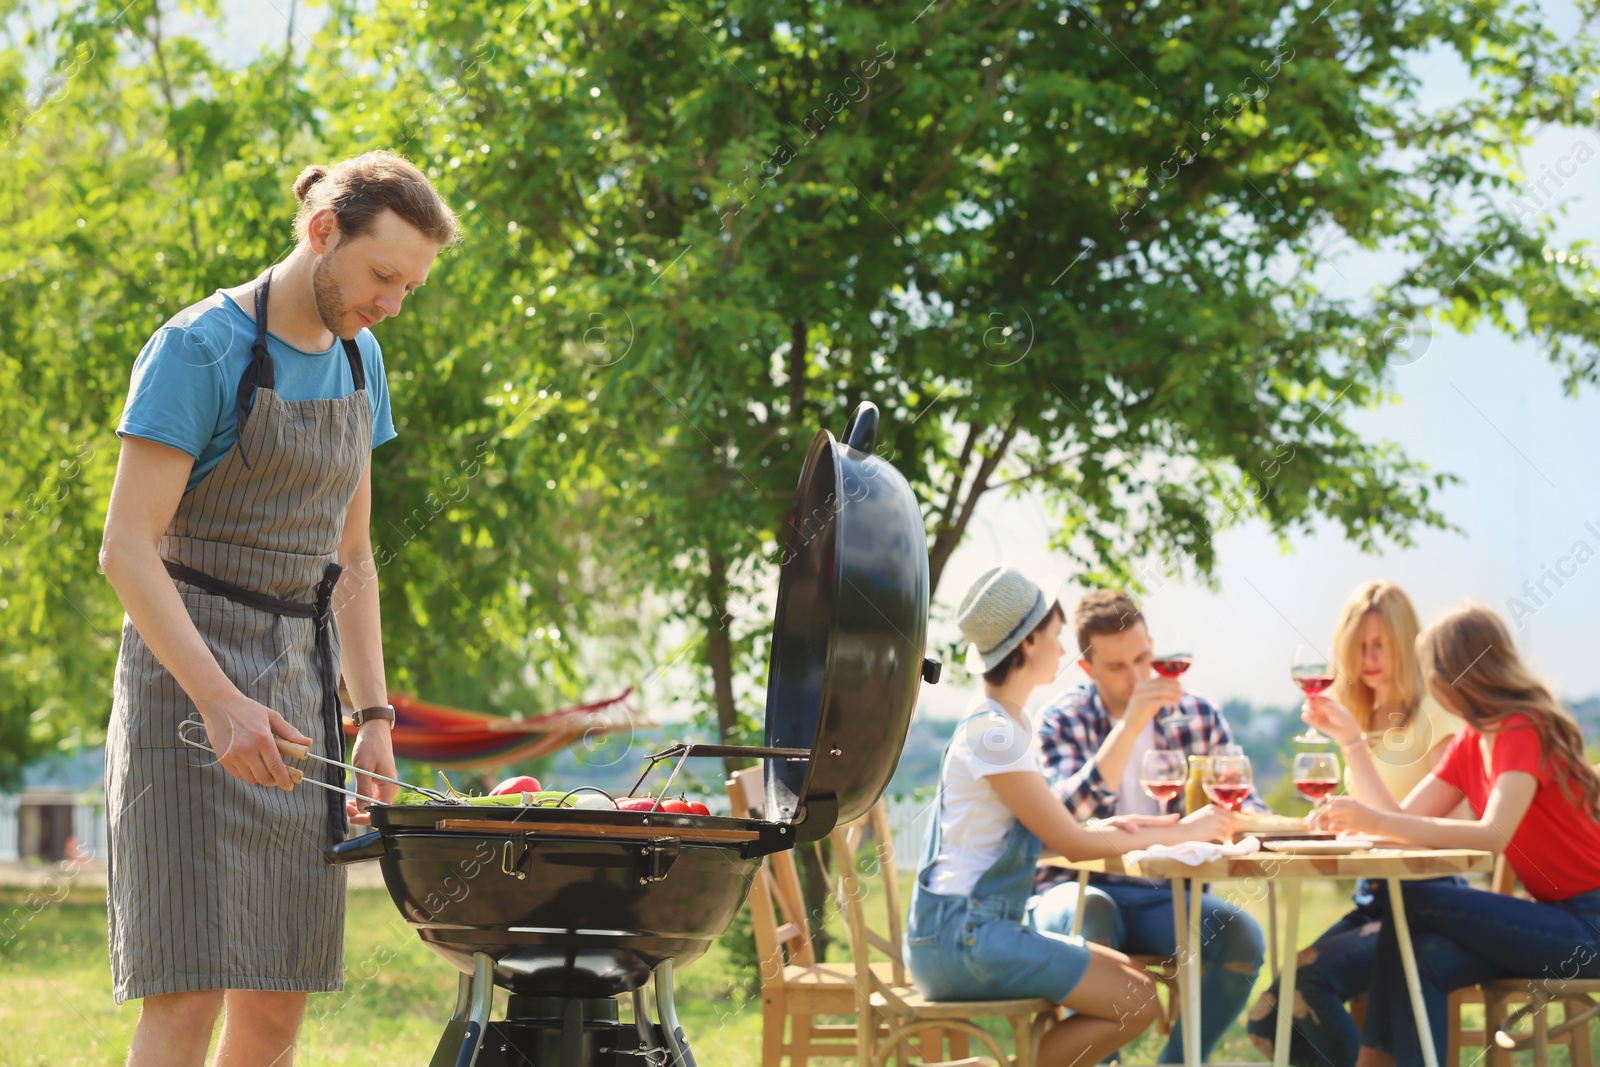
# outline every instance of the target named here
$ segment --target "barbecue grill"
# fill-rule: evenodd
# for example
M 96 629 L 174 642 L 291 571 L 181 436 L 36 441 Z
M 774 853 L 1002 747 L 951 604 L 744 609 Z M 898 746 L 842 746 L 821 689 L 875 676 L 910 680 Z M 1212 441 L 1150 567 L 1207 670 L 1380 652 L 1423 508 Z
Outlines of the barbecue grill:
M 648 756 L 640 782 L 667 773 L 666 785 L 649 790 L 662 797 L 688 758 L 738 756 L 765 760 L 766 819 L 565 808 L 374 805 L 371 832 L 328 849 L 329 863 L 377 860 L 394 903 L 427 946 L 459 970 L 456 1008 L 430 1064 L 441 1067 L 695 1067 L 673 1002 L 673 972 L 700 957 L 737 916 L 763 856 L 825 837 L 836 824 L 863 815 L 880 797 L 897 765 L 921 682 L 938 680 L 939 664 L 925 657 L 929 584 L 924 526 L 916 497 L 895 467 L 875 456 L 878 409 L 863 402 L 851 416 L 840 441 L 824 429 L 815 436 L 805 458 L 780 573 L 767 691 L 764 747 L 679 744 Z M 495 985 L 510 992 L 506 1019 L 488 1020 Z M 619 1011 L 622 999 L 631 1000 L 631 1020 Z

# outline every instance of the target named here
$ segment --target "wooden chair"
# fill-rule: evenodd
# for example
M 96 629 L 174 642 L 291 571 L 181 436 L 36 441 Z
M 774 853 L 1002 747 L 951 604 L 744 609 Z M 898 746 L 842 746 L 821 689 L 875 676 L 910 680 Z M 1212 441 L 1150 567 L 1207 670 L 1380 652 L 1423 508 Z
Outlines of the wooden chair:
M 1473 1031 L 1486 1050 L 1487 1067 L 1509 1067 L 1510 1052 L 1533 1050 L 1535 1067 L 1548 1067 L 1548 1052 L 1552 1043 L 1568 1047 L 1570 1067 L 1592 1067 L 1588 1024 L 1600 1014 L 1600 1002 L 1594 999 L 1600 992 L 1600 980 L 1586 979 L 1507 978 L 1488 982 L 1473 990 L 1484 1004 L 1485 1027 L 1493 1032 Z M 1497 858 L 1493 884 L 1496 892 L 1514 893 L 1517 881 L 1504 854 Z M 1551 1028 L 1547 1008 L 1553 1001 L 1563 1004 L 1564 1021 Z M 1531 1017 L 1531 1033 L 1517 1034 L 1513 1029 Z M 1447 1061 L 1447 1067 L 1455 1067 L 1455 1059 Z M 1453 1025 L 1460 1017 L 1453 1014 Z M 1513 1004 L 1522 1005 L 1509 1011 Z
M 1512 998 L 1525 999 L 1529 1002 L 1507 1015 L 1495 1026 L 1487 1057 L 1489 1067 L 1507 1067 L 1510 1051 L 1533 1050 L 1535 1067 L 1548 1067 L 1551 1043 L 1567 1045 L 1572 1067 L 1591 1067 L 1589 1023 L 1600 1014 L 1600 1002 L 1594 998 L 1600 991 L 1600 979 L 1561 980 L 1557 979 L 1503 979 L 1486 983 L 1484 987 L 1486 1021 L 1502 1016 Z M 1561 1023 L 1553 1027 L 1549 1024 L 1547 1008 L 1554 1000 L 1563 1003 L 1565 1016 Z M 1532 1023 L 1531 1034 L 1516 1034 L 1513 1029 L 1529 1016 Z
M 853 1017 L 857 1011 L 856 970 L 852 963 L 819 963 L 816 959 L 794 854 L 788 850 L 766 857 L 754 880 L 748 901 L 760 967 L 763 1021 L 761 1066 L 778 1067 L 785 1056 L 793 1067 L 804 1067 L 810 1057 L 855 1057 L 858 1038 L 856 1024 L 817 1023 L 817 1016 Z M 764 797 L 761 766 L 735 772 L 726 784 L 733 816 L 747 819 L 760 810 Z
M 974 1038 L 993 1054 L 995 1063 L 1035 1067 L 1039 1039 L 1054 1017 L 1055 1003 L 1044 998 L 964 1002 L 930 1001 L 913 988 L 901 962 L 902 933 L 900 901 L 894 849 L 885 801 L 879 801 L 866 816 L 847 826 L 836 828 L 831 835 L 838 904 L 845 917 L 856 977 L 857 1067 L 882 1067 L 892 1055 L 904 1064 L 911 1038 L 920 1037 L 923 1063 L 931 1062 L 944 1038 L 949 1038 L 951 1062 L 977 1063 L 967 1055 L 967 1039 Z M 859 847 L 869 830 L 874 838 L 886 920 L 881 933 L 869 926 L 866 915 L 866 891 L 858 866 Z M 1012 1029 L 1015 1056 L 1009 1056 L 996 1038 L 973 1021 L 973 1017 L 1003 1017 Z M 874 951 L 888 958 L 887 969 L 872 960 Z

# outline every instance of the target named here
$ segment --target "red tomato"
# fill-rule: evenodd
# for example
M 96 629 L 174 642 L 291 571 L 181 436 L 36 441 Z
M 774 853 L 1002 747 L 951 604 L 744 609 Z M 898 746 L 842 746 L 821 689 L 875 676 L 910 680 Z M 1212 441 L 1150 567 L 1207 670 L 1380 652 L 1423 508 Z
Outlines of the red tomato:
M 687 802 L 688 806 L 688 813 L 694 815 L 710 815 L 709 808 L 703 802 L 691 800 Z
M 649 811 L 654 809 L 655 805 L 654 799 L 650 797 L 624 797 L 617 800 L 618 809 L 625 811 Z
M 661 806 L 661 810 L 668 813 L 679 814 L 687 814 L 690 810 L 688 803 L 682 799 L 667 799 L 662 802 Z
M 506 779 L 500 783 L 491 791 L 490 795 L 495 796 L 526 792 L 540 792 L 542 788 L 539 780 L 531 776 L 523 775 Z

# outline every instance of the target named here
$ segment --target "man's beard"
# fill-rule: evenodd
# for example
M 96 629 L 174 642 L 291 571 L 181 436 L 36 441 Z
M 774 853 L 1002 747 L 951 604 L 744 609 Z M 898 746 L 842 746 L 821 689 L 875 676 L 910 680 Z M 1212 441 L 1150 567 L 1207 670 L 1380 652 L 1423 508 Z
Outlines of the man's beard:
M 329 257 L 324 257 L 315 267 L 313 275 L 313 290 L 315 303 L 319 316 L 325 327 L 337 336 L 342 336 L 340 331 L 343 321 L 349 314 L 342 298 L 342 293 L 334 278 Z

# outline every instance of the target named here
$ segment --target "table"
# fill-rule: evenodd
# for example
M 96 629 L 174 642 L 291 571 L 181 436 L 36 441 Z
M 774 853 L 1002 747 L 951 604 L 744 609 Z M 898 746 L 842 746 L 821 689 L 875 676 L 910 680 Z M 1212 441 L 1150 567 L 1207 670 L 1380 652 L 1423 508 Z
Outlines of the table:
M 1301 855 L 1264 851 L 1243 857 L 1225 858 L 1192 867 L 1171 859 L 1151 858 L 1134 865 L 1121 857 L 1073 862 L 1058 858 L 1044 859 L 1042 863 L 1080 871 L 1080 885 L 1087 883 L 1089 873 L 1097 872 L 1171 880 L 1176 934 L 1179 1001 L 1183 1026 L 1185 1067 L 1200 1067 L 1200 982 L 1201 895 L 1204 882 L 1261 880 L 1270 888 L 1279 880 L 1285 883 L 1286 910 L 1273 1059 L 1274 1067 L 1287 1066 L 1292 1023 L 1298 953 L 1298 927 L 1302 880 L 1310 878 L 1365 878 L 1386 881 L 1411 1003 L 1417 1016 L 1425 1067 L 1440 1067 L 1426 1018 L 1415 957 L 1400 887 L 1402 881 L 1491 871 L 1495 856 L 1486 851 L 1389 848 L 1339 855 Z M 1081 894 L 1074 924 L 1082 922 Z

